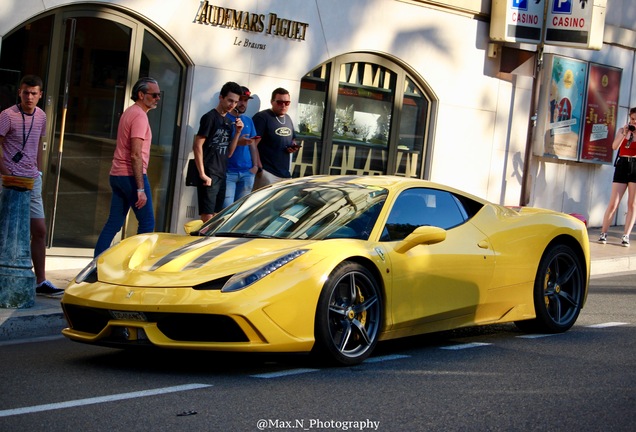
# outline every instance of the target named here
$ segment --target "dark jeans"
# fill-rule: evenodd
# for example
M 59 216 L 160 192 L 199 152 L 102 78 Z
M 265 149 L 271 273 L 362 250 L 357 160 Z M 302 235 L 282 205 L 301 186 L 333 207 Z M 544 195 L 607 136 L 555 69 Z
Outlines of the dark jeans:
M 147 198 L 147 202 L 140 210 L 135 207 L 137 200 L 137 187 L 134 176 L 110 176 L 109 180 L 112 191 L 112 196 L 109 216 L 99 237 L 96 245 L 94 255 L 95 257 L 110 247 L 115 236 L 121 229 L 130 208 L 132 208 L 138 222 L 138 227 L 137 234 L 153 232 L 155 223 L 152 200 L 149 183 L 146 175 L 144 175 L 144 187 Z

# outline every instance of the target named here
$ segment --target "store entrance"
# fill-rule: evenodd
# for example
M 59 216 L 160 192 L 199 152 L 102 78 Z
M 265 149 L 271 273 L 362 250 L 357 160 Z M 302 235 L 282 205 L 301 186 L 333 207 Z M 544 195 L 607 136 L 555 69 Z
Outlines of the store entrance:
M 93 248 L 103 224 L 103 215 L 108 214 L 110 198 L 109 171 L 116 140 L 118 119 L 124 109 L 129 67 L 129 53 L 132 29 L 116 22 L 94 17 L 74 17 L 65 19 L 64 54 L 58 88 L 56 118 L 51 151 L 47 200 L 50 221 L 49 228 L 50 246 L 61 248 Z
M 35 19 L 16 30 L 3 41 L 0 60 L 0 79 L 6 76 L 10 86 L 24 74 L 38 74 L 44 79 L 45 94 L 40 106 L 47 114 L 47 136 L 43 159 L 45 212 L 47 217 L 50 255 L 90 256 L 109 212 L 111 195 L 109 173 L 115 145 L 119 119 L 124 110 L 134 102 L 130 98 L 132 86 L 139 77 L 149 76 L 158 80 L 161 90 L 161 101 L 158 108 L 148 113 L 153 135 L 148 173 L 153 199 L 157 231 L 168 231 L 174 184 L 179 134 L 178 119 L 181 112 L 185 65 L 152 30 L 122 13 L 107 9 L 66 8 Z M 132 215 L 115 241 L 136 233 L 136 220 Z

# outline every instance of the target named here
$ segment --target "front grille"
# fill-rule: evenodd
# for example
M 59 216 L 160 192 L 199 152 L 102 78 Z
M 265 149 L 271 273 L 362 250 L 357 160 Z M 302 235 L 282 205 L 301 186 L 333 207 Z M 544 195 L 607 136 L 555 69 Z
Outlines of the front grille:
M 229 317 L 221 315 L 201 314 L 165 313 L 149 313 L 147 314 L 149 320 L 157 323 L 159 330 L 171 339 L 181 341 L 212 342 L 248 342 L 248 338 L 235 321 Z
M 70 304 L 64 304 L 63 302 L 62 307 L 66 318 L 69 323 L 70 327 L 78 331 L 93 334 L 97 334 L 101 332 L 107 324 L 111 317 L 107 310 L 82 307 Z
M 175 341 L 190 342 L 249 342 L 247 336 L 233 319 L 222 315 L 202 314 L 143 312 L 149 322 L 157 323 L 157 328 L 167 337 Z M 95 308 L 88 308 L 64 303 L 63 308 L 70 327 L 75 330 L 96 335 L 103 330 L 112 318 L 108 310 Z

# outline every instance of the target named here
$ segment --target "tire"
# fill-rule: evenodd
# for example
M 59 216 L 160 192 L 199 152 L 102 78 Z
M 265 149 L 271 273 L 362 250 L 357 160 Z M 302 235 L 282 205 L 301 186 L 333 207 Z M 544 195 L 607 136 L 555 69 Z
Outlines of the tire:
M 580 259 L 570 247 L 565 245 L 556 245 L 548 250 L 541 259 L 534 284 L 533 296 L 536 318 L 531 320 L 514 322 L 520 330 L 531 332 L 552 333 L 565 332 L 573 326 L 577 319 L 582 308 L 585 297 L 586 278 L 584 269 Z
M 382 297 L 380 288 L 374 277 L 366 268 L 359 264 L 351 262 L 343 262 L 335 268 L 322 289 L 318 303 L 315 320 L 315 339 L 314 354 L 318 355 L 320 359 L 329 363 L 343 365 L 353 365 L 361 363 L 370 355 L 377 344 L 382 321 Z

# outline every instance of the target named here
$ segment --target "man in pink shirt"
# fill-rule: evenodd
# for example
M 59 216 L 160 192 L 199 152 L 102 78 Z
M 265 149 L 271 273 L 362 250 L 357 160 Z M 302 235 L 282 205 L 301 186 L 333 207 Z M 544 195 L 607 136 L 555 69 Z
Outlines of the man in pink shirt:
M 129 209 L 132 208 L 138 222 L 138 234 L 145 233 L 153 231 L 155 222 L 149 183 L 147 177 L 147 172 L 152 136 L 147 114 L 148 111 L 157 107 L 161 95 L 158 83 L 154 78 L 140 78 L 133 87 L 131 98 L 135 103 L 124 111 L 118 124 L 117 142 L 110 173 L 110 184 L 113 191 L 109 216 L 97 242 L 94 253 L 95 257 L 110 247 L 115 236 L 122 227 Z

